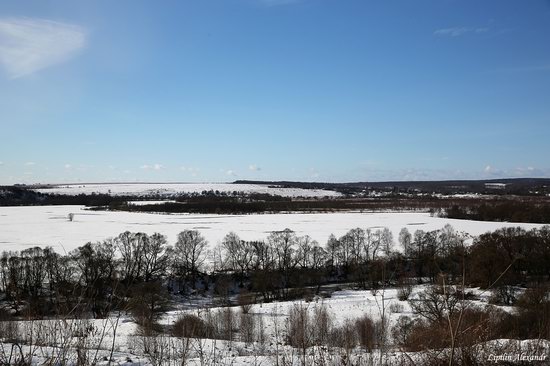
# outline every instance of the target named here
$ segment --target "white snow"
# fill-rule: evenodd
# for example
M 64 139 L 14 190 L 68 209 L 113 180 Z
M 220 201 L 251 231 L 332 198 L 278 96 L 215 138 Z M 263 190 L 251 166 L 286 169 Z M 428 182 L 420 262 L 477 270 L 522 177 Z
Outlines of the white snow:
M 282 214 L 225 215 L 203 214 L 158 214 L 111 211 L 89 211 L 83 206 L 26 206 L 22 207 L 0 207 L 0 251 L 9 250 L 20 250 L 33 246 L 51 246 L 57 251 L 63 253 L 89 242 L 93 242 L 116 236 L 125 231 L 152 233 L 158 232 L 167 236 L 170 243 L 174 242 L 178 233 L 186 229 L 198 229 L 213 247 L 230 231 L 235 231 L 243 240 L 263 240 L 272 232 L 289 228 L 299 235 L 309 235 L 323 246 L 331 233 L 339 237 L 352 228 L 375 229 L 387 227 L 392 231 L 396 241 L 401 228 L 407 227 L 412 234 L 416 229 L 429 230 L 441 229 L 447 223 L 452 225 L 456 230 L 465 232 L 474 236 L 503 227 L 519 226 L 529 229 L 543 226 L 536 224 L 489 222 L 461 220 L 432 217 L 428 213 L 414 212 L 386 212 L 364 213 L 357 212 L 304 214 L 300 213 Z M 74 213 L 74 220 L 69 222 L 68 213 Z
M 246 193 L 259 193 L 284 196 L 287 197 L 326 197 L 324 196 L 336 197 L 342 195 L 338 192 L 327 190 L 275 187 L 271 187 L 267 185 L 252 184 L 210 183 L 107 183 L 103 184 L 82 184 L 54 185 L 48 188 L 35 189 L 37 191 L 43 193 L 75 195 L 82 194 L 92 194 L 131 195 L 140 195 L 144 196 L 159 195 L 169 197 L 179 193 L 200 193 L 204 191 L 217 191 L 225 193 L 239 192 Z
M 174 203 L 177 201 L 173 200 L 164 200 L 160 201 L 156 200 L 153 200 L 149 201 L 128 201 L 127 203 L 130 205 L 138 206 L 149 205 L 155 205 L 169 203 Z
M 326 306 L 335 326 L 341 325 L 347 320 L 353 321 L 367 314 L 374 320 L 379 320 L 384 313 L 392 327 L 401 316 L 418 317 L 413 314 L 407 301 L 398 301 L 396 288 L 390 288 L 385 290 L 380 289 L 375 293 L 368 290 L 345 290 L 334 292 L 330 298 L 322 299 L 317 297 L 310 304 L 302 301 L 277 302 L 253 304 L 249 312 L 262 327 L 266 337 L 266 342 L 263 346 L 257 343 L 249 344 L 242 342 L 236 333 L 232 342 L 211 339 L 191 340 L 189 346 L 189 365 L 200 365 L 200 353 L 212 361 L 215 355 L 220 358 L 211 364 L 254 365 L 260 361 L 266 365 L 274 365 L 274 354 L 277 350 L 280 355 L 292 356 L 295 361 L 292 365 L 298 365 L 296 350 L 292 350 L 284 341 L 287 330 L 288 317 L 292 306 L 306 306 L 311 316 L 318 306 Z M 76 336 L 69 340 L 67 329 L 94 329 L 83 341 L 84 348 L 80 350 L 91 358 L 97 358 L 99 365 L 107 365 L 111 347 L 114 343 L 113 365 L 133 365 L 148 366 L 153 364 L 144 353 L 144 343 L 147 339 L 139 335 L 139 328 L 128 314 L 123 314 L 119 320 L 114 312 L 109 318 L 92 320 L 72 319 L 25 321 L 16 322 L 24 338 L 32 335 L 37 345 L 32 350 L 23 344 L 23 352 L 34 352 L 33 364 L 37 365 L 46 364 L 51 354 L 58 357 L 64 346 L 68 349 L 69 365 L 77 365 L 74 349 L 79 341 Z M 549 346 L 548 341 L 532 340 L 515 341 L 502 339 L 488 342 L 492 348 L 479 344 L 480 359 L 487 359 L 484 353 L 493 350 L 500 352 L 510 351 L 509 342 L 517 342 L 516 349 L 530 355 L 545 355 Z M 204 318 L 206 314 L 205 309 L 171 310 L 161 318 L 160 323 L 167 326 L 167 330 L 182 313 L 191 313 Z M 159 341 L 162 347 L 175 347 L 181 351 L 183 343 L 177 338 L 164 337 Z M 389 363 L 403 361 L 403 356 L 398 349 L 392 347 L 387 355 Z M 353 352 L 354 357 L 379 357 L 379 353 L 368 354 L 356 347 Z M 11 344 L 0 342 L 0 350 L 9 355 Z M 405 360 L 419 356 L 421 362 L 422 354 L 409 353 Z M 413 295 L 425 289 L 425 286 L 415 286 Z M 482 307 L 486 305 L 486 300 L 473 302 Z M 329 349 L 328 354 L 339 355 L 338 350 Z M 236 305 L 233 309 L 237 317 L 241 310 Z M 392 311 L 392 304 L 399 304 L 399 307 Z M 223 308 L 210 308 L 210 311 L 219 311 Z M 116 339 L 112 337 L 116 326 Z M 276 338 L 276 326 L 280 333 Z M 467 289 L 476 292 L 480 289 Z M 391 337 L 388 344 L 392 345 Z

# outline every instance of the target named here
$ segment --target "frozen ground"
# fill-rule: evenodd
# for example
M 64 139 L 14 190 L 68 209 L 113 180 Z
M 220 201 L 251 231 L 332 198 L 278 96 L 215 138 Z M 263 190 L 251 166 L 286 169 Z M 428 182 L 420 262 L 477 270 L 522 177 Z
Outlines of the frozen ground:
M 299 235 L 308 235 L 323 245 L 331 233 L 340 236 L 352 228 L 375 229 L 387 227 L 392 231 L 396 241 L 401 228 L 407 227 L 411 233 L 418 229 L 427 230 L 439 229 L 448 223 L 458 230 L 474 236 L 506 226 L 521 226 L 527 229 L 543 226 L 539 224 L 487 222 L 437 218 L 425 213 L 416 212 L 400 213 L 391 212 L 363 213 L 356 212 L 303 214 L 299 213 L 283 214 L 227 215 L 197 214 L 158 214 L 85 210 L 83 206 L 28 206 L 24 207 L 0 207 L 0 250 L 20 250 L 33 246 L 52 246 L 58 252 L 69 251 L 90 241 L 94 242 L 115 236 L 124 231 L 152 233 L 157 232 L 167 235 L 170 244 L 175 242 L 178 233 L 186 229 L 195 229 L 200 231 L 213 247 L 230 231 L 234 231 L 244 240 L 263 240 L 274 230 L 292 229 Z M 74 222 L 69 222 L 67 218 L 69 213 L 74 213 Z
M 181 351 L 185 344 L 188 348 L 190 365 L 273 365 L 277 363 L 274 353 L 278 351 L 280 357 L 291 356 L 294 361 L 291 365 L 300 365 L 297 352 L 284 344 L 290 310 L 295 306 L 305 306 L 312 316 L 315 309 L 321 306 L 326 307 L 336 327 L 348 320 L 353 321 L 368 313 L 374 320 L 379 320 L 383 312 L 388 317 L 391 327 L 402 315 L 414 317 L 407 301 L 397 300 L 397 289 L 380 290 L 375 294 L 370 291 L 354 291 L 346 290 L 333 293 L 332 297 L 307 303 L 301 301 L 279 302 L 252 305 L 250 312 L 258 326 L 262 328 L 265 335 L 265 344 L 242 342 L 239 334 L 235 333 L 233 342 L 206 339 L 190 341 L 186 344 L 180 339 L 168 337 L 161 337 L 154 343 L 139 335 L 139 327 L 124 313 L 119 319 L 114 313 L 109 319 L 89 320 L 75 319 L 28 321 L 17 322 L 19 328 L 27 338 L 34 334 L 35 338 L 33 365 L 46 364 L 52 356 L 59 357 L 61 351 L 58 347 L 75 347 L 79 341 L 76 337 L 71 338 L 67 330 L 90 329 L 89 336 L 80 340 L 83 353 L 90 359 L 96 359 L 99 365 L 134 365 L 147 366 L 153 364 L 144 353 L 144 345 L 162 347 L 165 352 L 175 347 Z M 494 340 L 489 348 L 479 348 L 478 358 L 487 359 L 486 351 L 510 352 L 510 343 L 519 351 L 532 355 L 545 355 L 550 345 L 547 341 L 534 340 L 528 341 Z M 182 313 L 192 313 L 206 319 L 206 308 L 182 311 L 174 310 L 164 315 L 160 322 L 169 328 Z M 396 349 L 391 349 L 387 355 L 389 364 L 398 363 L 411 357 L 420 359 L 412 364 L 422 364 L 423 354 L 410 353 L 405 357 Z M 474 301 L 473 306 L 485 306 L 488 302 L 479 289 L 468 289 L 480 295 L 480 300 Z M 378 353 L 367 354 L 356 347 L 352 357 L 378 357 Z M 9 343 L 0 343 L 0 350 L 5 355 L 12 349 Z M 69 365 L 77 364 L 76 355 L 69 353 Z M 416 286 L 411 296 L 414 297 L 425 286 Z M 114 350 L 112 364 L 108 362 L 111 346 Z M 239 307 L 232 307 L 237 317 L 241 311 Z M 222 308 L 209 308 L 210 315 Z M 341 353 L 334 349 L 328 353 L 335 356 Z M 201 362 L 200 354 L 206 357 L 207 363 Z M 30 348 L 24 345 L 24 352 L 30 352 Z M 390 335 L 389 344 L 394 344 Z M 365 361 L 362 365 L 373 364 Z M 116 328 L 116 338 L 112 338 Z
M 283 333 L 287 319 L 292 308 L 297 305 L 306 307 L 312 316 L 315 309 L 324 306 L 329 313 L 335 325 L 341 325 L 347 320 L 355 320 L 367 315 L 376 320 L 381 319 L 383 313 L 388 319 L 392 327 L 399 318 L 404 315 L 414 318 L 416 317 L 411 308 L 408 301 L 402 301 L 398 299 L 398 288 L 389 288 L 376 291 L 366 290 L 354 290 L 348 289 L 333 292 L 330 298 L 315 297 L 313 301 L 307 302 L 302 300 L 261 303 L 252 305 L 248 312 L 257 318 L 262 317 L 266 336 L 275 337 L 275 327 L 278 326 Z M 196 315 L 200 317 L 205 317 L 205 309 L 195 304 L 180 304 L 183 310 L 170 311 L 162 317 L 159 323 L 170 326 L 184 313 Z M 477 288 L 467 288 L 466 292 L 474 294 L 478 299 L 472 300 L 470 306 L 482 308 L 488 305 L 491 292 Z M 423 285 L 415 285 L 409 299 L 414 300 L 418 299 L 418 294 L 426 290 L 429 286 Z M 506 306 L 499 306 L 500 310 L 513 311 L 514 307 Z M 223 307 L 210 307 L 209 311 L 213 312 L 223 310 Z M 237 306 L 232 307 L 236 314 L 242 310 Z
M 253 184 L 209 183 L 122 183 L 112 184 L 106 183 L 104 184 L 76 184 L 51 186 L 51 188 L 37 189 L 37 192 L 57 194 L 64 194 L 73 195 L 98 193 L 116 195 L 160 195 L 168 197 L 172 196 L 178 193 L 199 193 L 212 190 L 227 193 L 237 192 L 248 193 L 260 193 L 290 197 L 320 197 L 331 196 L 329 197 L 341 196 L 341 194 L 334 191 L 314 189 L 286 188 L 279 187 L 271 188 L 267 185 Z

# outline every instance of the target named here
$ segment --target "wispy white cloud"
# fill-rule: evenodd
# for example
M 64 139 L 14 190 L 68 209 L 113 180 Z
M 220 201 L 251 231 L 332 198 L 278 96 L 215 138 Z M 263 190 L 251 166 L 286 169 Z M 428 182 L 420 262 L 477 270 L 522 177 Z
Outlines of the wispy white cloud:
M 473 170 L 466 170 L 446 168 L 416 168 L 396 169 L 386 168 L 382 165 L 377 167 L 368 167 L 358 170 L 359 174 L 352 179 L 360 181 L 398 181 L 439 180 L 470 179 L 493 179 L 510 178 L 533 177 L 550 177 L 550 168 L 538 168 L 530 165 L 524 166 L 501 168 L 497 167 L 493 164 L 488 164 Z
M 150 165 L 146 164 L 141 166 L 140 168 L 146 170 L 154 170 L 158 171 L 164 169 L 164 166 L 161 164 L 155 163 L 157 164 Z
M 509 178 L 532 177 L 550 177 L 550 169 L 539 168 L 531 166 L 518 166 L 514 168 L 504 169 L 499 169 L 494 167 L 488 164 L 483 170 L 482 177 L 487 178 Z
M 28 166 L 33 166 L 37 164 L 34 162 L 27 162 L 23 165 Z
M 199 171 L 199 169 L 194 167 L 191 167 L 181 166 L 180 169 L 181 170 L 188 173 L 193 177 L 196 177 Z
M 260 167 L 255 164 L 251 164 L 250 166 L 249 164 L 249 170 L 252 171 L 260 171 L 261 169 L 261 167 Z
M 14 79 L 31 74 L 37 71 L 65 61 L 86 45 L 86 33 L 82 27 L 70 24 L 43 19 L 27 18 L 0 18 L 0 64 L 10 78 Z
M 434 35 L 439 36 L 445 36 L 456 37 L 464 35 L 468 33 L 472 33 L 479 34 L 484 33 L 489 31 L 489 27 L 451 27 L 449 28 L 445 28 L 439 29 L 434 31 Z

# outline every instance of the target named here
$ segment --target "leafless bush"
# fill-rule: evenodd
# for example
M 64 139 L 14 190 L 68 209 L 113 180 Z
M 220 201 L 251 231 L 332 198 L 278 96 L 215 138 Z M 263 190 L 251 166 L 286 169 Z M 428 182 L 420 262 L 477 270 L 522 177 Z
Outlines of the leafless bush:
M 197 338 L 205 338 L 211 336 L 213 332 L 213 329 L 207 323 L 197 316 L 189 314 L 184 314 L 179 317 L 173 325 L 171 334 L 176 337 Z
M 232 308 L 228 307 L 221 311 L 223 328 L 222 329 L 222 338 L 231 341 L 233 340 L 233 334 L 237 327 L 237 318 Z
M 230 295 L 232 284 L 231 279 L 227 276 L 223 275 L 218 277 L 214 285 L 214 292 L 218 297 L 218 301 L 220 306 L 226 306 L 230 305 Z
M 214 311 L 207 310 L 204 314 L 204 320 L 206 324 L 208 329 L 212 331 L 211 337 L 213 338 L 226 340 L 231 341 L 233 340 L 233 335 L 237 328 L 237 318 L 234 311 L 231 307 L 227 307 Z
M 343 357 L 347 360 L 349 360 L 353 349 L 357 344 L 357 332 L 356 325 L 351 319 L 346 319 L 342 325 L 333 329 L 331 333 L 331 339 L 333 345 L 342 349 L 344 353 Z
M 549 293 L 549 287 L 535 287 L 526 289 L 522 295 L 518 297 L 516 305 L 522 309 L 530 309 L 537 308 L 544 304 L 545 302 L 550 300 L 548 297 Z
M 242 341 L 248 343 L 253 343 L 256 339 L 256 327 L 255 322 L 256 324 L 255 318 L 253 314 L 241 312 L 240 317 L 240 332 Z
M 261 315 L 256 322 L 256 341 L 261 345 L 263 346 L 266 342 L 267 338 L 265 330 L 264 318 Z
M 404 311 L 404 307 L 403 304 L 396 302 L 392 302 L 389 307 L 389 311 L 392 313 L 401 313 Z
M 514 304 L 517 298 L 517 294 L 518 292 L 516 288 L 512 286 L 504 285 L 500 286 L 492 291 L 492 295 L 489 299 L 489 304 L 501 305 L 505 305 L 510 306 Z
M 406 346 L 413 326 L 414 322 L 410 317 L 406 316 L 400 316 L 397 321 L 395 325 L 391 329 L 391 335 L 394 342 L 397 346 L 402 347 Z
M 377 342 L 377 330 L 374 321 L 367 315 L 363 316 L 355 321 L 355 326 L 357 331 L 358 339 L 360 344 L 366 351 L 371 352 L 375 346 Z
M 251 309 L 254 303 L 254 301 L 253 296 L 246 292 L 247 291 L 242 291 L 238 296 L 237 301 L 241 309 L 242 313 L 247 314 Z
M 170 363 L 170 361 L 177 359 L 172 338 L 161 333 L 154 336 L 145 335 L 141 337 L 141 344 L 143 352 L 151 364 L 153 366 L 162 366 Z
M 129 303 L 129 307 L 134 320 L 141 326 L 144 333 L 150 335 L 159 330 L 159 327 L 157 321 L 160 315 L 168 309 L 170 301 L 170 296 L 167 291 L 160 282 L 146 282 L 135 286 L 132 290 L 132 297 Z
M 425 319 L 418 319 L 410 324 L 407 324 L 410 328 L 403 342 L 404 348 L 407 351 L 421 351 L 433 349 L 439 349 L 447 347 L 449 343 L 448 339 L 449 337 L 447 328 L 444 322 L 436 321 L 438 322 L 431 322 Z
M 457 295 L 456 288 L 449 286 L 445 287 L 439 286 L 432 286 L 418 294 L 418 299 L 409 299 L 409 303 L 414 313 L 432 322 L 436 322 L 443 321 L 448 316 L 452 316 L 460 307 L 460 299 Z
M 333 324 L 332 314 L 328 310 L 325 304 L 321 303 L 316 305 L 313 311 L 313 317 L 314 343 L 317 345 L 327 345 L 329 342 L 330 334 Z
M 424 351 L 451 347 L 451 337 L 449 333 L 449 320 L 453 329 L 456 329 L 455 347 L 466 356 L 465 348 L 494 339 L 510 337 L 513 324 L 511 315 L 497 308 L 489 307 L 484 309 L 472 307 L 461 310 L 460 314 L 456 313 L 446 321 L 431 321 L 427 319 L 418 319 L 414 321 L 407 319 L 399 320 L 392 332 L 395 342 L 409 351 Z
M 19 331 L 18 322 L 14 321 L 10 321 L 4 320 L 5 321 L 0 321 L 0 338 L 5 342 L 10 342 L 17 343 L 18 341 L 19 336 L 20 338 Z
M 519 298 L 517 302 L 518 307 L 518 311 L 514 318 L 515 322 L 515 329 L 514 334 L 516 338 L 523 339 L 529 338 L 544 339 L 550 340 L 550 294 L 548 288 L 544 287 L 532 288 L 525 291 Z
M 401 281 L 400 279 L 399 287 L 397 292 L 397 296 L 400 301 L 407 301 L 412 292 L 413 288 L 411 281 L 408 279 L 402 279 Z
M 287 341 L 290 346 L 298 348 L 304 352 L 308 347 L 312 346 L 314 337 L 313 336 L 311 319 L 308 310 L 308 306 L 302 303 L 294 304 L 289 313 L 287 324 Z

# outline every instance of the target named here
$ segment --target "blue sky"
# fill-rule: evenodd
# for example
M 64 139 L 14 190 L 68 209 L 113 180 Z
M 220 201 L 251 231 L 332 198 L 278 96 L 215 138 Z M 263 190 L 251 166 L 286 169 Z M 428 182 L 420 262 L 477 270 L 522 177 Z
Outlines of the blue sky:
M 550 1 L 527 0 L 460 1 L 456 0 L 382 1 L 350 0 L 215 0 L 176 1 L 104 0 L 94 1 L 10 0 L 0 2 L 0 183 L 139 181 L 230 181 L 238 179 L 340 181 L 495 178 L 527 176 L 550 177 Z

